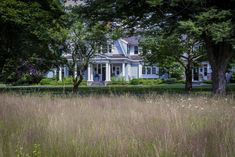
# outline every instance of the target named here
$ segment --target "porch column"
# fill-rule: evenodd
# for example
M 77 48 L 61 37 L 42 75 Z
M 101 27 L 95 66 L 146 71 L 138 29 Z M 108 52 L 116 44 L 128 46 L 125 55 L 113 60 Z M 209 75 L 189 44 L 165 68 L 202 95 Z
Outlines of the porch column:
M 126 67 L 126 81 L 129 81 L 130 71 L 130 63 L 128 63 Z
M 110 63 L 106 63 L 106 81 L 105 79 L 106 82 L 111 81 L 110 72 Z
M 122 75 L 124 79 L 125 77 L 125 70 L 126 72 L 125 67 L 125 63 L 122 63 Z
M 142 66 L 139 62 L 138 69 L 138 78 L 142 78 Z
M 88 67 L 88 81 L 91 82 L 93 81 L 93 68 L 91 64 L 89 64 Z
M 62 67 L 60 65 L 59 70 L 59 81 L 62 81 Z

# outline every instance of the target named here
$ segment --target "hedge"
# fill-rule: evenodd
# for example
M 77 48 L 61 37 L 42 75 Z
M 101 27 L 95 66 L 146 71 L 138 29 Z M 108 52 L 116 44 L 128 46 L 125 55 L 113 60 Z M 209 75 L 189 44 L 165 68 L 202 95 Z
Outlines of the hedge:
M 131 85 L 152 85 L 161 84 L 163 81 L 160 79 L 132 79 L 130 82 Z
M 45 78 L 41 80 L 39 84 L 42 85 L 51 85 L 55 86 L 60 85 L 73 85 L 72 77 L 67 77 L 62 80 L 64 81 L 57 81 L 56 78 Z M 83 80 L 81 84 L 79 85 L 84 86 L 88 85 L 87 84 L 87 81 Z
M 110 81 L 109 85 L 127 85 L 128 83 L 125 79 L 124 77 L 116 78 L 118 77 L 112 77 L 111 79 L 111 83 Z

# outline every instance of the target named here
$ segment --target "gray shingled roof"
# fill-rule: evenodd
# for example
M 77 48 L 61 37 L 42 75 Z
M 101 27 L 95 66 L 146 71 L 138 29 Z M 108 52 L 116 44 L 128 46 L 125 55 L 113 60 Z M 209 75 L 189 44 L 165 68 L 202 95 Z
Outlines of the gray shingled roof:
M 126 58 L 124 54 L 113 54 L 107 57 L 114 58 Z
M 142 60 L 142 57 L 138 55 L 132 55 L 128 57 L 131 59 L 134 60 Z
M 137 36 L 130 36 L 132 37 L 127 37 L 122 39 L 128 42 L 128 44 L 136 46 L 139 44 L 138 40 L 139 42 L 139 37 Z

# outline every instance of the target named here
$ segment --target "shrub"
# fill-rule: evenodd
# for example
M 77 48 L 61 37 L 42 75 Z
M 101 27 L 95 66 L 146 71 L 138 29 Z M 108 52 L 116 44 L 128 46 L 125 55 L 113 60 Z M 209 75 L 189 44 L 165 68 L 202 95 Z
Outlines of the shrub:
M 130 79 L 130 84 L 133 85 L 138 85 L 140 81 L 138 80 L 140 79 L 132 79 L 131 81 Z
M 118 77 L 120 78 L 114 77 L 111 78 L 111 83 L 110 81 L 109 85 L 125 85 L 129 83 L 124 79 L 126 78 L 123 77 Z
M 160 79 L 132 79 L 130 82 L 131 85 L 150 85 L 161 84 L 163 81 Z
M 231 83 L 235 83 L 235 73 L 233 73 L 230 81 Z
M 169 78 L 169 79 L 162 81 L 165 83 L 169 84 L 173 84 L 177 82 L 177 79 L 175 78 Z
M 204 80 L 203 83 L 206 84 L 212 84 L 212 80 Z
M 73 78 L 71 77 L 66 77 L 61 81 L 57 81 L 58 84 L 61 85 L 73 85 Z
M 10 79 L 5 82 L 7 83 L 11 83 L 13 85 L 28 85 L 35 84 L 39 83 L 42 79 L 43 77 L 41 75 L 37 75 L 23 74 L 22 75 L 17 77 L 18 76 L 14 76 L 14 74 L 12 75 L 7 79 Z
M 184 80 L 177 80 L 176 83 L 185 84 L 186 81 Z
M 66 77 L 62 80 L 64 81 L 57 81 L 56 78 L 45 78 L 41 80 L 39 84 L 42 85 L 73 85 L 73 81 L 72 79 L 74 78 L 70 77 Z M 84 85 L 83 86 L 87 85 L 87 81 L 85 80 L 83 80 L 80 85 Z
M 42 85 L 57 85 L 57 81 L 56 78 L 45 78 L 41 80 L 39 84 Z

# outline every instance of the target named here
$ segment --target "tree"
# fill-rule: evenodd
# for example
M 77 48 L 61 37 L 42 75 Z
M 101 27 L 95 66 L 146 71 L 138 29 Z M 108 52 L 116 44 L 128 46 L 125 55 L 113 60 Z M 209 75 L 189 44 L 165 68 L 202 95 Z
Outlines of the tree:
M 148 36 L 142 39 L 141 44 L 143 48 L 145 53 L 143 54 L 147 61 L 148 61 L 152 63 L 159 63 L 164 66 L 167 64 L 171 65 L 169 64 L 176 62 L 180 64 L 184 69 L 185 77 L 186 77 L 185 90 L 187 91 L 191 91 L 192 89 L 192 72 L 193 66 L 194 66 L 198 63 L 197 60 L 204 56 L 201 48 L 201 43 L 196 40 L 192 37 L 187 34 L 175 34 L 167 37 L 157 36 Z
M 170 34 L 176 29 L 178 29 L 178 23 L 183 22 L 192 32 L 197 31 L 199 35 L 199 39 L 204 41 L 208 59 L 212 67 L 212 79 L 213 83 L 212 87 L 214 93 L 222 95 L 226 93 L 225 86 L 225 70 L 231 59 L 234 54 L 235 42 L 235 19 L 234 21 L 235 13 L 235 0 L 227 0 L 223 1 L 217 0 L 173 0 L 169 1 L 161 0 L 145 0 L 133 1 L 99 0 L 91 1 L 87 0 L 86 3 L 80 11 L 85 16 L 89 15 L 90 19 L 96 20 L 115 21 L 122 25 L 122 27 L 128 28 L 132 28 L 132 31 L 136 32 L 143 31 L 147 32 L 159 29 Z
M 52 38 L 50 29 L 51 30 L 59 25 L 63 27 L 63 22 L 62 17 L 64 13 L 58 2 L 54 0 L 34 0 L 30 1 L 20 0 L 2 0 L 0 4 L 0 79 L 4 81 L 15 82 L 22 76 L 27 73 L 32 75 L 29 76 L 41 78 L 43 76 L 45 71 L 52 67 L 60 57 L 58 54 L 60 52 L 53 53 L 49 47 L 49 45 L 56 42 L 58 43 L 60 42 L 56 38 Z
M 74 71 L 73 84 L 73 93 L 76 94 L 78 90 L 78 88 L 80 84 L 84 78 L 83 77 L 84 72 L 88 69 L 88 65 L 91 61 L 92 63 L 92 58 L 97 54 L 100 47 L 100 46 L 105 44 L 106 40 L 105 36 L 106 30 L 102 25 L 98 24 L 91 26 L 88 25 L 84 22 L 77 20 L 72 26 L 69 33 L 68 32 L 67 45 L 68 50 L 66 53 L 70 55 L 72 59 L 72 60 L 68 62 L 68 66 L 71 71 Z

